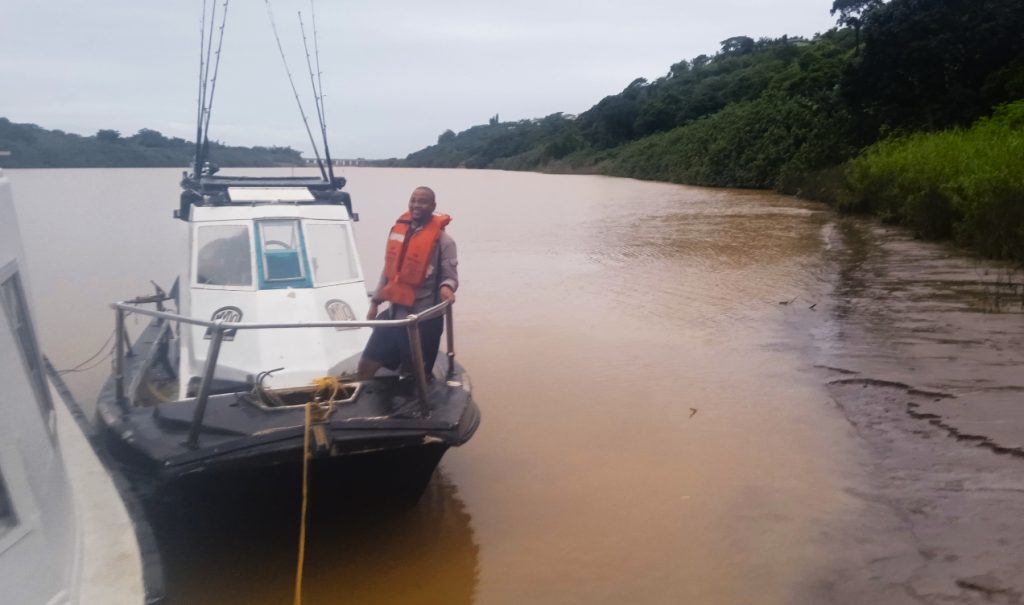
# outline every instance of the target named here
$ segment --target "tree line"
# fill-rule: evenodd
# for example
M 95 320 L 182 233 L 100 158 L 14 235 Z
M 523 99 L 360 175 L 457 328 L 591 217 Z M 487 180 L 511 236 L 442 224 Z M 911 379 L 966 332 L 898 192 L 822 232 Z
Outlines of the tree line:
M 0 158 L 3 166 L 11 168 L 133 167 L 187 167 L 194 158 L 196 148 L 192 142 L 176 137 L 168 137 L 155 130 L 143 128 L 133 135 L 126 137 L 114 129 L 101 129 L 91 136 L 84 136 L 57 130 L 48 130 L 34 124 L 15 123 L 0 116 L 0 150 L 12 152 L 10 156 Z M 289 147 L 250 147 L 230 146 L 211 141 L 211 156 L 220 166 L 291 166 L 304 164 L 300 152 Z
M 835 0 L 830 8 L 838 27 L 809 39 L 799 37 L 759 38 L 736 36 L 722 41 L 716 53 L 677 62 L 655 81 L 638 78 L 577 116 L 557 113 L 538 119 L 482 124 L 458 133 L 446 130 L 436 143 L 395 163 L 404 165 L 596 173 L 701 185 L 770 188 L 835 203 L 845 209 L 881 212 L 887 219 L 912 226 L 926 236 L 953 236 L 994 256 L 1024 259 L 1024 188 L 1010 170 L 1003 178 L 988 170 L 988 178 L 1002 178 L 998 204 L 975 198 L 978 188 L 948 186 L 944 203 L 917 202 L 914 212 L 892 211 L 899 197 L 882 202 L 869 199 L 867 170 L 854 159 L 871 156 L 879 167 L 884 153 L 911 153 L 894 142 L 912 140 L 920 146 L 926 137 L 983 130 L 991 145 L 1011 145 L 1024 137 L 1012 107 L 982 124 L 997 109 L 1024 98 L 1024 2 L 1010 0 Z M 922 184 L 920 165 L 893 161 L 901 170 L 873 172 L 878 178 Z M 957 155 L 932 149 L 934 161 L 954 162 Z M 943 138 L 943 145 L 966 145 L 964 135 Z M 1019 240 L 978 247 L 989 236 Z M 1011 159 L 1018 148 L 998 149 L 994 154 Z M 980 209 L 987 205 L 994 215 L 979 220 Z M 938 226 L 923 228 L 922 213 Z M 998 223 L 999 234 L 984 229 Z

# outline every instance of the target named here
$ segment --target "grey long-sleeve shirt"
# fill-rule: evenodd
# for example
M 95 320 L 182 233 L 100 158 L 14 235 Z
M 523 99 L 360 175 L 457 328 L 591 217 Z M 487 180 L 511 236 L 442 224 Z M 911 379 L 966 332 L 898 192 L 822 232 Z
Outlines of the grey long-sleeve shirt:
M 410 313 L 418 313 L 440 302 L 439 289 L 447 284 L 454 292 L 458 289 L 458 269 L 457 248 L 454 240 L 446 232 L 442 231 L 431 255 L 431 262 L 427 269 L 426 276 L 423 283 L 415 290 L 415 301 L 412 309 L 400 305 L 392 304 L 392 319 L 402 319 Z M 382 271 L 378 286 L 377 291 L 387 283 L 387 278 Z M 416 227 L 410 234 L 419 231 L 423 227 Z

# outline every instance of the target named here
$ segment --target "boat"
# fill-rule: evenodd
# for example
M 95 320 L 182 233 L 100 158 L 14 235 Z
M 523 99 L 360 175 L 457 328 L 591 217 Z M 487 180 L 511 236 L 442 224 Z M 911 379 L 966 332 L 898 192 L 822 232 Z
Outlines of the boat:
M 366 321 L 368 295 L 352 232 L 351 199 L 340 190 L 345 180 L 235 178 L 188 174 L 178 217 L 189 222 L 191 247 L 186 270 L 171 295 L 160 293 L 114 304 L 117 333 L 113 373 L 98 397 L 97 412 L 112 452 L 130 468 L 132 476 L 157 487 L 188 476 L 213 474 L 220 478 L 242 471 L 262 472 L 275 467 L 296 468 L 302 463 L 307 431 L 313 438 L 309 449 L 315 462 L 358 458 L 416 499 L 447 448 L 464 444 L 475 432 L 480 417 L 465 370 L 455 359 L 451 308 L 446 302 L 404 320 Z M 415 342 L 419 322 L 444 314 L 447 320 L 447 355 L 439 355 L 431 374 L 415 362 L 409 372 L 356 380 L 357 363 L 373 326 L 408 328 Z M 152 319 L 130 347 L 127 343 L 126 318 L 135 313 Z M 313 420 L 306 421 L 306 407 L 312 407 Z
M 4 603 L 23 605 L 98 603 L 122 605 L 160 602 L 164 593 L 159 558 L 139 506 L 121 491 L 126 486 L 121 478 L 109 473 L 85 422 L 79 408 L 41 353 L 36 336 L 31 291 L 9 181 L 0 168 L 0 414 L 5 419 L 0 425 L 0 591 Z
M 318 155 L 319 177 L 223 177 L 209 160 L 202 109 L 199 115 L 195 162 L 181 180 L 182 192 L 174 217 L 189 224 L 189 247 L 180 278 L 170 290 L 113 304 L 117 335 L 112 374 L 99 396 L 96 410 L 110 448 L 145 492 L 211 478 L 213 485 L 227 485 L 240 478 L 294 477 L 308 462 L 320 472 L 341 472 L 343 482 L 364 483 L 412 503 L 418 500 L 446 449 L 464 444 L 474 433 L 481 419 L 465 369 L 455 360 L 452 306 L 445 302 L 402 320 L 366 321 L 370 300 L 355 244 L 354 224 L 358 221 L 344 178 L 334 176 L 323 125 L 325 162 Z M 415 359 L 405 371 L 358 381 L 357 364 L 373 327 L 407 329 Z M 420 322 L 444 315 L 448 348 L 433 367 L 424 369 L 418 344 Z M 131 344 L 125 319 L 132 314 L 150 318 L 146 327 Z

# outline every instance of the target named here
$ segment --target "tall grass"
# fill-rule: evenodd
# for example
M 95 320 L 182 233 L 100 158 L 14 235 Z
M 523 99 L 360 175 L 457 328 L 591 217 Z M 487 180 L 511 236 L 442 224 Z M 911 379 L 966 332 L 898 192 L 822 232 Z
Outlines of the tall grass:
M 918 134 L 880 142 L 870 147 L 847 165 L 846 176 L 852 196 L 841 204 L 847 209 L 876 213 L 886 220 L 907 226 L 925 238 L 951 238 L 988 256 L 1024 262 L 1024 99 L 998 108 L 991 117 L 981 119 L 970 128 Z

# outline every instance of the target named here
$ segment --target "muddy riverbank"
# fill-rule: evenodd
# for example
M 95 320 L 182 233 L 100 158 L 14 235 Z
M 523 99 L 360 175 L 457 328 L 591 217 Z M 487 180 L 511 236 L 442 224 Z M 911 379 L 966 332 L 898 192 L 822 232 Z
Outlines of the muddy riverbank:
M 1024 400 L 1024 300 L 1018 271 L 995 263 L 970 259 L 951 247 L 915 241 L 903 230 L 885 228 L 873 222 L 847 219 L 827 228 L 821 293 L 828 296 L 793 303 L 787 312 L 791 328 L 809 335 L 807 353 L 862 448 L 858 472 L 864 481 L 853 494 L 863 506 L 838 539 L 855 547 L 810 590 L 808 602 L 855 603 L 1020 603 L 1024 594 Z

